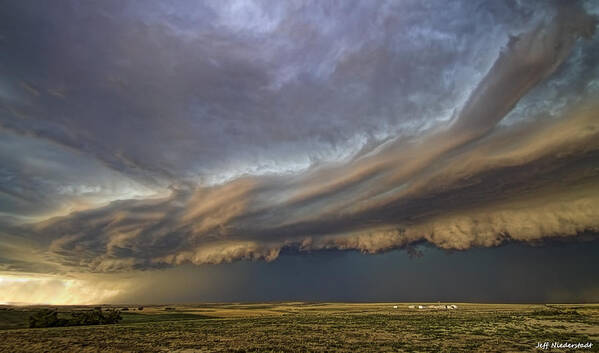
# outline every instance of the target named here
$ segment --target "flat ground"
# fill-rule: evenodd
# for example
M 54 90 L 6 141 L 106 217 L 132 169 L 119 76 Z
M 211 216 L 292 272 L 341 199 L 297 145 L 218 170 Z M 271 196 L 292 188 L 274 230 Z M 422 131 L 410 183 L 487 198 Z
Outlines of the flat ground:
M 141 311 L 132 306 L 124 313 L 121 324 L 107 325 L 26 329 L 28 316 L 39 307 L 0 307 L 0 352 L 264 352 L 300 352 L 305 351 L 328 352 L 463 352 L 510 352 L 535 351 L 538 342 L 593 343 L 592 349 L 580 349 L 575 351 L 599 351 L 599 305 L 517 305 L 457 303 L 457 310 L 426 309 L 409 309 L 410 303 L 378 303 L 356 304 L 334 303 L 270 303 L 266 304 L 219 304 L 147 306 Z M 56 307 L 63 313 L 85 307 Z M 548 349 L 552 352 L 565 351 L 558 349 Z

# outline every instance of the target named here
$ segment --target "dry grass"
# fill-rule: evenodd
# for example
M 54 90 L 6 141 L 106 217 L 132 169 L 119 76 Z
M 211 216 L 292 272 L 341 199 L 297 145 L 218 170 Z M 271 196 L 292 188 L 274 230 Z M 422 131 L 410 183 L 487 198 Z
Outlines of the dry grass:
M 483 352 L 534 351 L 537 342 L 590 342 L 594 344 L 591 351 L 598 351 L 599 331 L 599 305 L 526 305 L 458 304 L 458 311 L 409 309 L 407 304 L 378 303 L 356 304 L 330 303 L 267 303 L 263 304 L 212 304 L 173 306 L 175 311 L 165 311 L 165 306 L 146 306 L 143 311 L 125 312 L 123 323 L 116 325 L 30 329 L 10 329 L 0 331 L 0 352 L 210 352 L 338 352 L 443 352 L 478 351 Z M 7 312 L 0 311 L 0 328 L 3 317 Z M 60 310 L 73 310 L 78 308 L 60 308 Z M 25 312 L 11 316 L 20 316 L 25 317 Z M 19 308 L 26 311 L 32 308 Z

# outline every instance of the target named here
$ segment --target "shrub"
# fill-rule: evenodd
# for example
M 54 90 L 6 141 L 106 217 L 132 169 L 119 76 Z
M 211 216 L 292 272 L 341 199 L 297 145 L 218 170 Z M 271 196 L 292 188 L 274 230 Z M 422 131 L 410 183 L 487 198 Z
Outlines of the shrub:
M 72 313 L 71 325 L 86 325 L 109 324 L 113 324 L 117 323 L 122 319 L 119 310 L 110 309 L 103 312 L 101 310 L 95 309 L 91 311 L 86 311 L 76 312 Z
M 122 320 L 121 313 L 119 310 L 115 310 L 111 309 L 106 311 L 106 315 L 104 317 L 104 323 L 109 324 L 115 324 Z
M 115 324 L 122 320 L 121 314 L 119 310 L 110 309 L 103 312 L 101 309 L 96 308 L 91 311 L 82 311 L 72 312 L 70 319 L 66 319 L 58 318 L 57 310 L 48 309 L 44 309 L 29 317 L 29 327 L 33 328 L 46 327 L 72 326 L 87 325 L 110 324 Z

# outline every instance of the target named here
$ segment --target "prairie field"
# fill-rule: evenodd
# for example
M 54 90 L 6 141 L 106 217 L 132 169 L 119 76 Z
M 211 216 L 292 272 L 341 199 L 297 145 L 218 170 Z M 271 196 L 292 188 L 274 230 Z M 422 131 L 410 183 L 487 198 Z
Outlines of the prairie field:
M 163 305 L 144 306 L 142 311 L 136 306 L 104 305 L 103 309 L 124 309 L 121 323 L 106 325 L 40 328 L 28 328 L 28 317 L 43 307 L 17 307 L 5 306 L 0 308 L 0 352 L 474 352 L 507 352 L 540 351 L 536 345 L 543 342 L 576 343 L 593 343 L 592 348 L 574 350 L 599 352 L 599 304 L 557 304 L 553 305 L 511 304 L 478 304 L 456 303 L 457 309 L 418 309 L 418 305 L 430 305 L 426 303 L 295 303 Z M 62 315 L 87 308 L 80 306 L 59 306 L 54 308 Z M 569 351 L 557 348 L 548 348 L 552 352 Z

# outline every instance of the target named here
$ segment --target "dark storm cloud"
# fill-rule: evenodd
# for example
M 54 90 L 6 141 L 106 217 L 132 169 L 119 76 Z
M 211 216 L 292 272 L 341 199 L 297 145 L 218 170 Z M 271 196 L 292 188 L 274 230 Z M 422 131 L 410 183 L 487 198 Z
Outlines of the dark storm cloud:
M 509 244 L 496 248 L 479 248 L 464 252 L 446 252 L 430 247 L 420 247 L 425 256 L 415 259 L 402 252 L 389 252 L 373 256 L 365 256 L 352 252 L 319 252 L 308 254 L 284 254 L 275 262 L 238 263 L 190 267 L 186 266 L 130 275 L 128 279 L 136 284 L 130 291 L 111 298 L 111 302 L 120 303 L 128 302 L 135 303 L 177 302 L 182 303 L 237 301 L 253 302 L 274 301 L 332 301 L 431 302 L 441 301 L 486 302 L 550 302 L 596 302 L 599 289 L 594 278 L 594 270 L 599 260 L 595 254 L 599 249 L 599 241 L 585 242 L 548 243 L 539 248 L 518 244 Z
M 359 151 L 366 144 L 403 134 L 412 134 L 440 119 L 446 119 L 493 62 L 509 33 L 499 30 L 521 31 L 523 26 L 510 18 L 531 19 L 532 11 L 524 9 L 511 13 L 508 5 L 455 4 L 441 12 L 418 3 L 390 4 L 375 6 L 347 2 L 338 8 L 299 4 L 280 8 L 240 1 L 222 5 L 207 3 L 197 8 L 181 1 L 173 4 L 104 2 L 92 5 L 63 1 L 48 7 L 28 1 L 8 4 L 3 19 L 5 85 L 8 98 L 3 100 L 5 129 L 46 138 L 82 151 L 105 162 L 109 167 L 163 184 L 183 180 L 221 182 L 244 173 L 278 172 L 305 169 L 319 160 L 335 160 Z M 463 19 L 473 12 L 492 20 L 473 24 Z M 485 34 L 487 40 L 475 40 Z
M 187 263 L 218 263 L 244 259 L 274 260 L 282 250 L 354 249 L 374 253 L 425 241 L 446 249 L 466 249 L 476 246 L 496 246 L 507 240 L 532 242 L 555 236 L 573 236 L 599 230 L 598 155 L 599 145 L 597 59 L 599 44 L 592 2 L 418 2 L 269 3 L 247 1 L 221 2 L 57 2 L 49 5 L 25 1 L 4 3 L 0 21 L 0 71 L 0 126 L 1 130 L 0 211 L 5 220 L 4 233 L 27 239 L 60 271 L 114 272 Z M 2 259 L 14 269 L 28 267 L 14 259 Z M 18 227 L 16 219 L 40 221 Z

